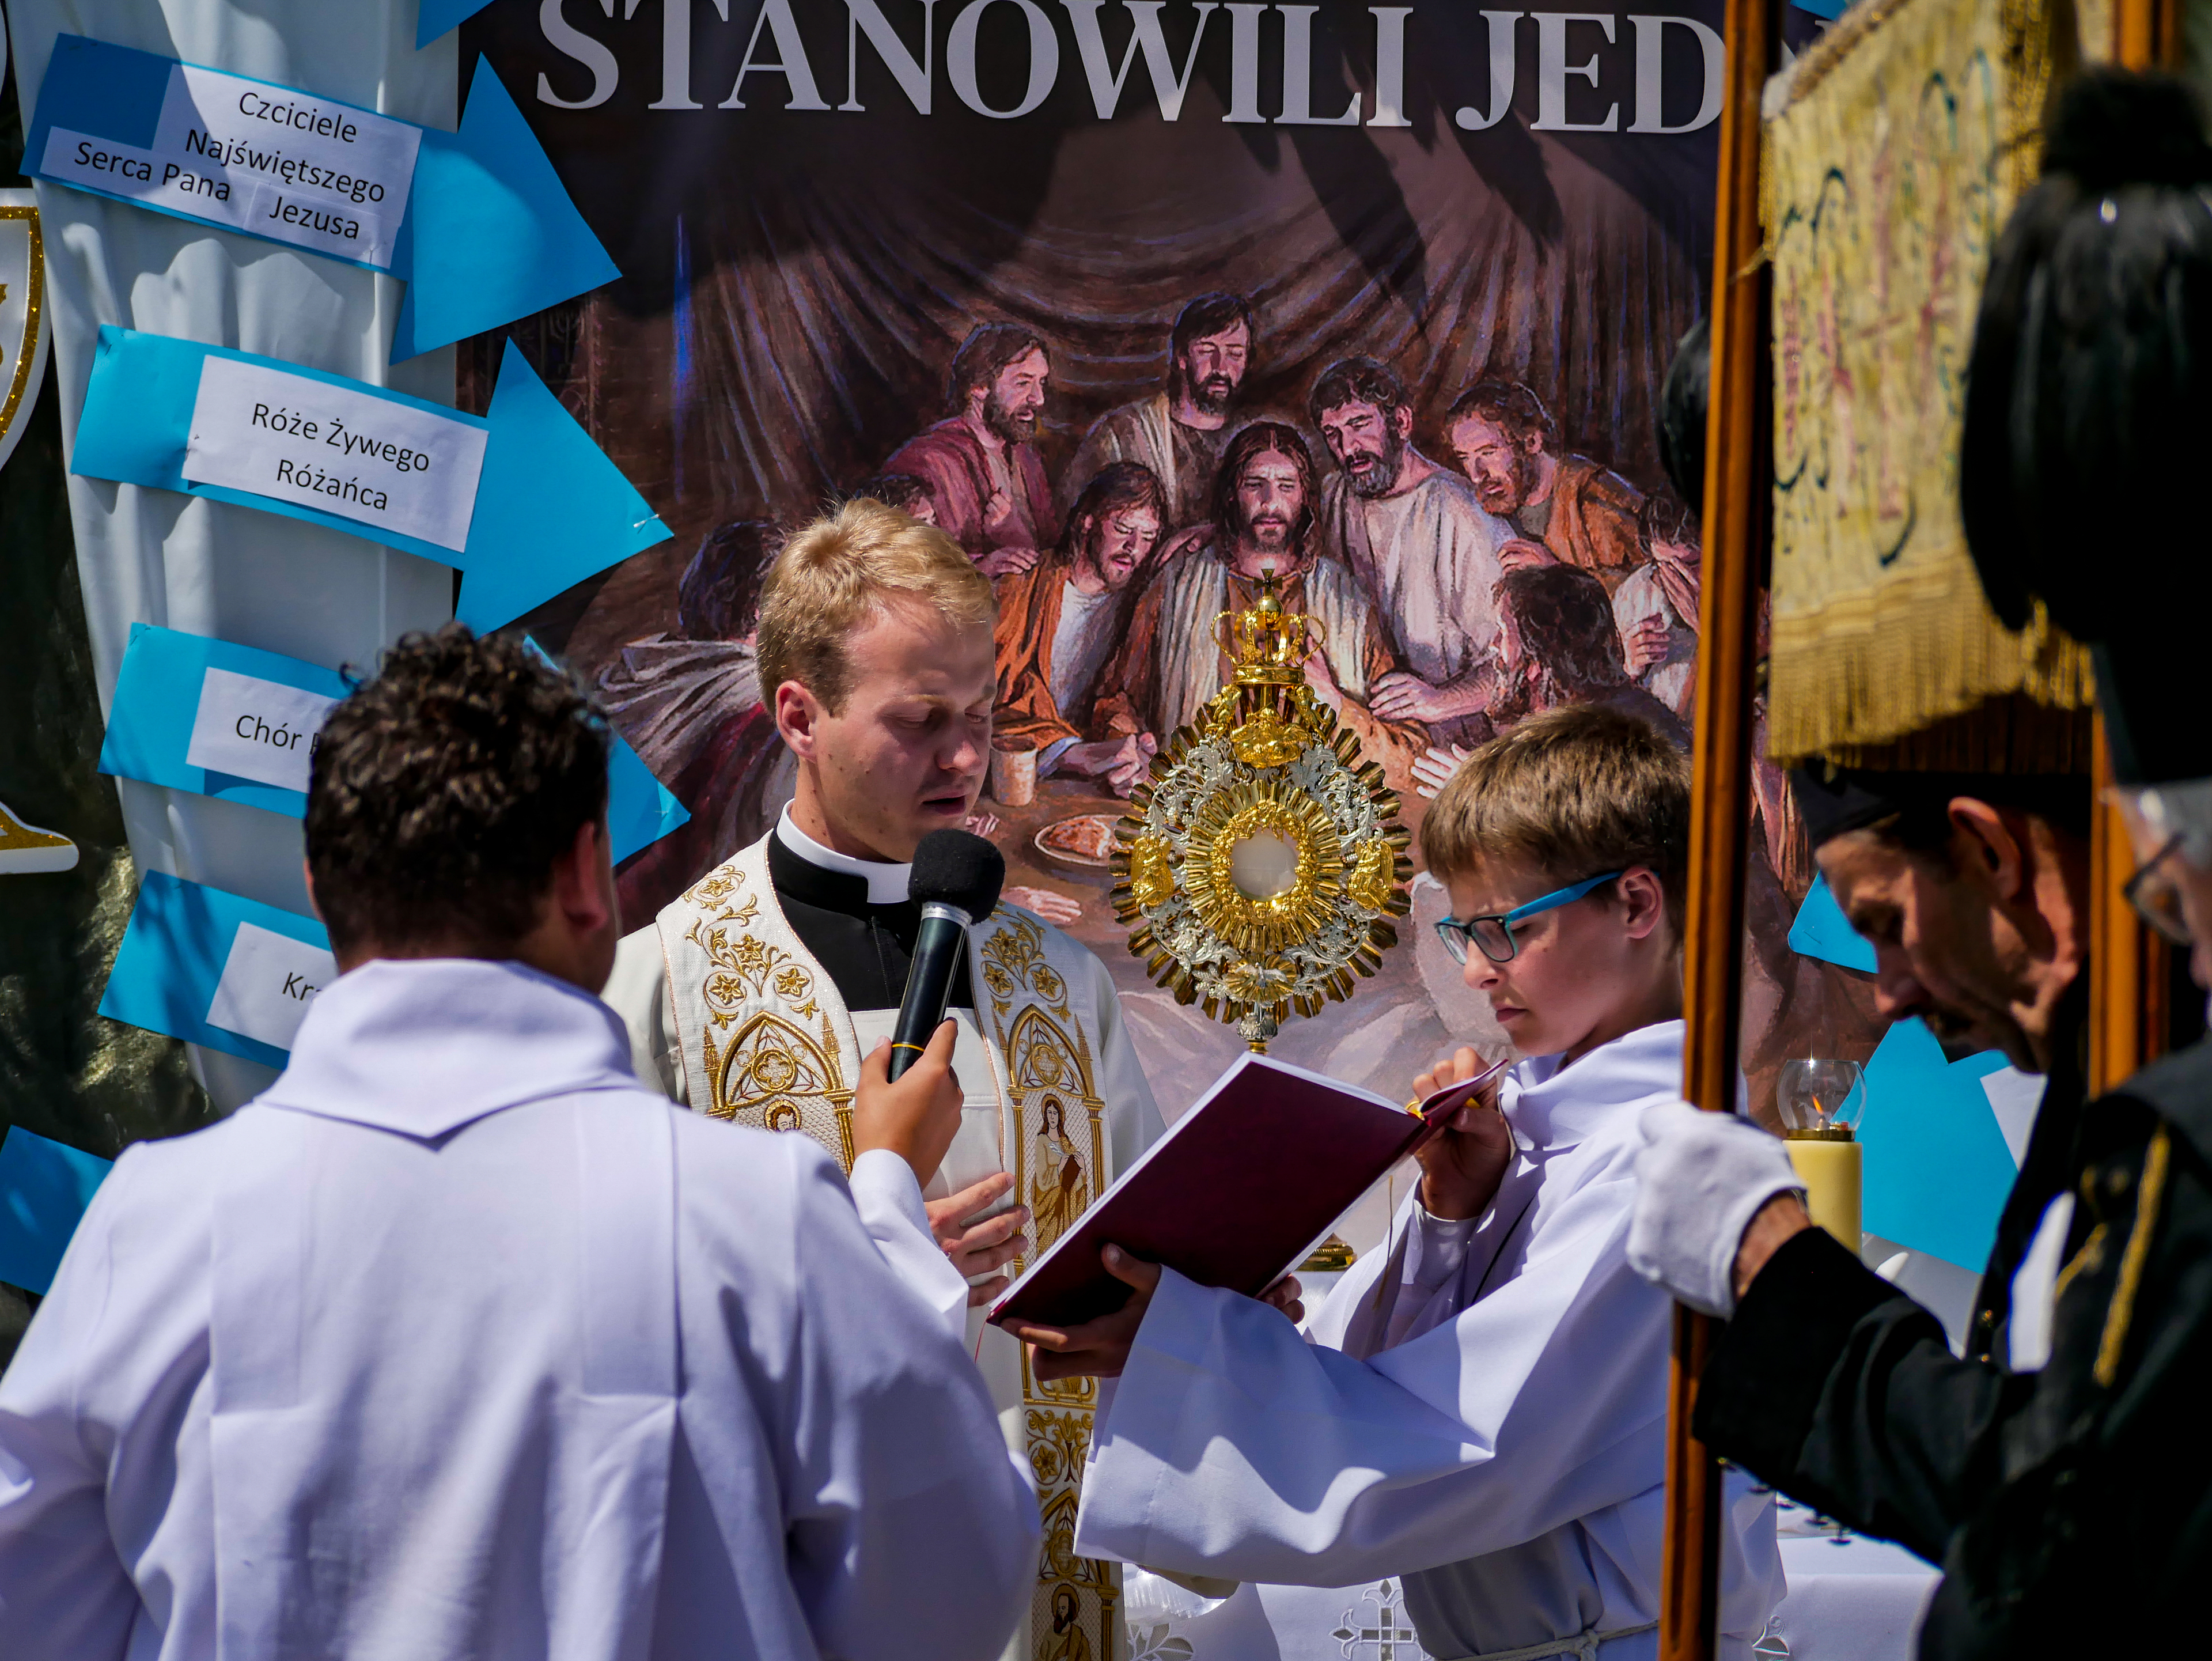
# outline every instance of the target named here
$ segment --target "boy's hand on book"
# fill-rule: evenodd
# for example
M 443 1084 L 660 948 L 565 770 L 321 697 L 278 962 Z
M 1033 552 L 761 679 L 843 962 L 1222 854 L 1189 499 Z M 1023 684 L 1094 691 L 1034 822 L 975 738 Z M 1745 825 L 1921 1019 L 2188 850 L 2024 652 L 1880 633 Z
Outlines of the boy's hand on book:
M 1109 1273 L 1133 1288 L 1131 1297 L 1121 1310 L 1063 1329 L 1009 1319 L 1005 1329 L 1031 1348 L 1031 1366 L 1036 1377 L 1043 1382 L 1074 1376 L 1117 1377 L 1123 1372 L 1133 1344 L 1161 1276 L 1159 1265 L 1137 1259 L 1110 1244 L 1103 1249 L 1100 1260 Z
M 903 1157 L 924 1187 L 933 1179 L 961 1123 L 962 1092 L 951 1064 L 957 1027 L 949 1019 L 939 1025 L 921 1057 L 895 1083 L 888 1079 L 889 1042 L 881 1043 L 865 1059 L 852 1115 L 854 1155 L 884 1147 Z
M 924 1202 L 933 1236 L 956 1269 L 966 1279 L 999 1269 L 1027 1250 L 1028 1241 L 1019 1232 L 1031 1214 L 1027 1207 L 1017 1206 L 1002 1214 L 969 1224 L 978 1214 L 1003 1197 L 1012 1187 L 1013 1178 L 1007 1173 L 997 1172 L 945 1199 Z M 989 1303 L 1011 1283 L 1007 1274 L 996 1274 L 989 1281 L 970 1285 L 967 1305 L 972 1308 Z
M 1474 1102 L 1456 1110 L 1449 1128 L 1423 1148 L 1418 1157 L 1423 1167 L 1420 1202 L 1431 1216 L 1449 1220 L 1479 1217 L 1489 1206 L 1515 1153 L 1511 1133 L 1498 1107 L 1498 1086 L 1495 1081 L 1482 1090 Z M 1420 1098 L 1474 1077 L 1488 1065 L 1471 1048 L 1462 1046 L 1452 1058 L 1417 1079 L 1414 1091 Z
M 1294 1324 L 1303 1322 L 1305 1312 L 1302 1299 L 1302 1285 L 1294 1275 L 1286 1275 L 1260 1295 L 1258 1300 L 1285 1315 Z

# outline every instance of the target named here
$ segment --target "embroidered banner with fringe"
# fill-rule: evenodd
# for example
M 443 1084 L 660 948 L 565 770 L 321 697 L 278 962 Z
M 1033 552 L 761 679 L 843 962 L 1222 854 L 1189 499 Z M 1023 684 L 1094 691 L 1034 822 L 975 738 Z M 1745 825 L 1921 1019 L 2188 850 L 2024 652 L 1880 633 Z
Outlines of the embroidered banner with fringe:
M 1790 760 L 1840 745 L 1883 743 L 2000 695 L 2016 693 L 2066 709 L 2084 707 L 2092 696 L 2087 653 L 2039 620 L 2017 636 L 2002 627 L 1984 600 L 1966 545 L 1958 502 L 1957 454 L 1975 312 L 1990 252 L 2015 200 L 2036 176 L 2043 107 L 2055 72 L 2077 57 L 2071 8 L 2029 0 L 1864 0 L 1767 88 L 1762 176 L 1767 256 L 1772 261 L 1775 474 L 1770 754 Z

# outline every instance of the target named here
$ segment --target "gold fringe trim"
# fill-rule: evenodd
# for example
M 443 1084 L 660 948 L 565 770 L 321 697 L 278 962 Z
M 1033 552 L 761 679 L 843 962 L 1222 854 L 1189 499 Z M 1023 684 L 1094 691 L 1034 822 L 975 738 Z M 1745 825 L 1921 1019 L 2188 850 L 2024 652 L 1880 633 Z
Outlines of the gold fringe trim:
M 1816 614 L 1774 617 L 1771 665 L 1768 754 L 1785 764 L 1842 746 L 1888 744 L 1948 717 L 1966 715 L 1993 697 L 2020 694 L 2043 706 L 2071 710 L 2092 707 L 2094 686 L 2089 652 L 2038 616 L 2027 629 L 2013 635 L 1995 619 L 1969 567 L 1941 569 L 1893 583 L 1878 593 L 1835 597 Z
M 2093 1375 L 2098 1386 L 2109 1390 L 2115 1383 L 2157 1219 L 2170 1158 L 2170 1131 L 2162 1122 L 2148 1144 L 2138 1189 L 2136 1217 L 2107 1314 Z

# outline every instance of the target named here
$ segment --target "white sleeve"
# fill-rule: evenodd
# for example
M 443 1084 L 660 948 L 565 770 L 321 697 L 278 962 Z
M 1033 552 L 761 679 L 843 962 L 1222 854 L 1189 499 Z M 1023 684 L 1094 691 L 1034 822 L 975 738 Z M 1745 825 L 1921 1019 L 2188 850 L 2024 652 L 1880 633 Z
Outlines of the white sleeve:
M 1613 594 L 1611 604 L 1618 632 L 1625 636 L 1638 623 L 1656 615 L 1672 620 L 1656 577 L 1646 577 L 1652 568 L 1647 566 L 1630 575 Z
M 659 1091 L 680 1105 L 689 1105 L 687 1077 L 679 1039 L 668 1005 L 668 970 L 656 922 L 623 936 L 618 944 L 614 967 L 600 996 L 623 1020 L 630 1039 L 633 1070 L 641 1086 Z
M 1443 1326 L 1366 1362 L 1308 1342 L 1273 1309 L 1164 1271 L 1110 1404 L 1100 1411 L 1075 1539 L 1076 1553 L 1260 1582 L 1336 1585 L 1437 1566 L 1512 1546 L 1648 1490 L 1662 1482 L 1669 1300 L 1626 1267 L 1625 1242 L 1632 1182 L 1626 1159 L 1567 1197 L 1533 1239 L 1522 1271 Z
M 893 1274 L 929 1308 L 957 1343 L 966 1343 L 968 1285 L 936 1240 L 930 1227 L 921 1188 L 910 1165 L 895 1152 L 878 1147 L 860 1154 L 848 1180 L 863 1226 Z
M 1396 1299 L 1378 1348 L 1390 1349 L 1421 1335 L 1457 1314 L 1458 1284 L 1480 1218 L 1460 1220 L 1436 1218 L 1421 1204 L 1417 1192 L 1408 1202 L 1412 1208 L 1407 1236 L 1407 1247 Z
M 1309 1339 L 1364 1360 L 1423 1335 L 1457 1315 L 1462 1296 L 1462 1281 L 1469 1250 L 1482 1227 L 1495 1216 L 1495 1207 L 1482 1217 L 1456 1221 L 1436 1218 L 1421 1205 L 1418 1183 L 1394 1215 L 1383 1241 L 1353 1264 L 1306 1321 Z
M 9 1633 L 8 1661 L 101 1661 L 123 1655 L 140 1603 L 112 1541 L 108 1524 L 106 1462 L 88 1445 L 79 1410 L 80 1371 L 88 1359 L 105 1306 L 112 1267 L 108 1226 L 130 1165 L 126 1160 L 106 1181 L 68 1248 L 58 1275 L 0 1382 L 0 1629 Z
M 790 1579 L 822 1654 L 865 1661 L 966 1661 L 999 1652 L 1034 1585 L 1041 1528 L 1036 1501 L 1012 1463 L 981 1378 L 958 1342 L 894 1279 L 861 1226 L 837 1168 L 811 1141 L 783 1137 L 798 1181 L 795 1347 L 785 1408 L 787 1555 Z

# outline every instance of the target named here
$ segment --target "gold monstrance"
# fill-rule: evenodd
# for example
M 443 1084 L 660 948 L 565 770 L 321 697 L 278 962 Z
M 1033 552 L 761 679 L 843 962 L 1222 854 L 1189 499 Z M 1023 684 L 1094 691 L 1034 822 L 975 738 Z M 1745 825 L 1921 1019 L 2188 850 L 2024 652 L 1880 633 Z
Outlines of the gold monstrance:
M 1218 614 L 1215 637 L 1233 664 L 1231 678 L 1158 756 L 1117 830 L 1113 895 L 1118 916 L 1131 927 L 1130 948 L 1181 1004 L 1201 1003 L 1206 1016 L 1233 1023 L 1252 1050 L 1262 1052 L 1291 1012 L 1311 1016 L 1329 999 L 1346 999 L 1398 938 L 1393 920 L 1410 910 L 1408 833 L 1396 823 L 1398 798 L 1304 680 L 1310 619 L 1285 611 L 1272 569 L 1249 610 Z

